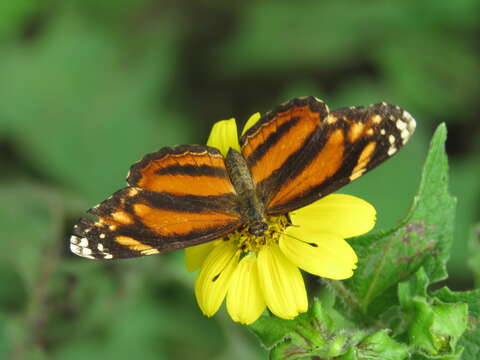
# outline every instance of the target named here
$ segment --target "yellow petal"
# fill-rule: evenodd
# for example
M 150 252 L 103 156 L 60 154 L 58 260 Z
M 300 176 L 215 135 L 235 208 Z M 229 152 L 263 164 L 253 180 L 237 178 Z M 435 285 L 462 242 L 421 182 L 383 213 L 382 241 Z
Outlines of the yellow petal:
M 209 253 L 213 250 L 214 246 L 214 242 L 213 241 L 190 247 L 185 249 L 184 255 L 184 259 L 188 272 L 192 272 L 200 268 Z
M 337 235 L 341 238 L 347 238 L 360 235 L 369 231 L 374 227 L 376 218 L 376 212 L 374 207 L 364 200 L 353 196 L 342 194 L 331 194 L 307 206 L 289 213 L 293 224 L 308 228 L 324 233 L 329 233 Z
M 238 264 L 238 255 L 233 245 L 229 242 L 223 241 L 214 247 L 203 263 L 200 273 L 195 283 L 195 294 L 200 308 L 205 315 L 210 317 L 217 312 L 227 292 L 231 277 Z
M 286 319 L 292 319 L 300 313 L 307 311 L 308 307 L 308 301 L 304 283 L 301 273 L 298 268 L 285 257 L 276 244 L 265 248 L 259 251 L 257 261 L 260 284 L 267 307 L 277 316 Z
M 250 116 L 250 117 L 247 121 L 242 131 L 241 135 L 242 135 L 249 129 L 256 124 L 261 117 L 261 114 L 258 112 Z
M 351 277 L 356 266 L 358 259 L 354 251 L 346 241 L 338 236 L 327 233 L 322 233 L 314 232 L 310 230 L 292 226 L 286 229 L 284 233 L 280 238 L 279 245 L 281 250 L 289 260 L 305 271 L 318 276 L 333 279 L 345 279 Z
M 227 295 L 226 303 L 228 312 L 233 320 L 245 324 L 250 324 L 256 321 L 266 307 L 260 287 L 256 257 L 253 253 L 242 258 L 232 277 Z
M 208 146 L 214 147 L 220 150 L 225 157 L 230 147 L 240 152 L 240 147 L 238 139 L 238 135 L 236 123 L 234 118 L 231 119 L 219 121 L 214 124 L 210 133 L 207 143 Z

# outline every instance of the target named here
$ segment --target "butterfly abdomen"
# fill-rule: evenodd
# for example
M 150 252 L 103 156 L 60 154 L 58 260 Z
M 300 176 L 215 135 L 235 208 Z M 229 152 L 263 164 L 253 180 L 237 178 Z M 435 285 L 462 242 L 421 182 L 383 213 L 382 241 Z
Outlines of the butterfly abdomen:
M 264 214 L 265 210 L 264 205 L 257 195 L 256 188 L 246 162 L 241 154 L 237 151 L 231 148 L 229 149 L 225 162 L 228 174 L 233 185 L 240 199 L 242 216 L 244 220 L 249 226 L 249 231 L 254 235 L 261 236 L 268 228 Z

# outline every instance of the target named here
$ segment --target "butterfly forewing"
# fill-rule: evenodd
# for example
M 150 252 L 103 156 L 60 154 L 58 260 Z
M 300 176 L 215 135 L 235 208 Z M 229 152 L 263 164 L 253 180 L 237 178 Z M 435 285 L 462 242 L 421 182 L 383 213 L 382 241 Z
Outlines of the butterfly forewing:
M 75 229 L 71 241 L 71 250 L 81 256 L 98 259 L 122 258 L 154 254 L 199 244 L 222 236 L 236 229 L 241 225 L 239 200 L 228 177 L 222 155 L 215 149 L 203 146 L 182 146 L 174 148 L 166 148 L 146 156 L 131 168 L 127 181 L 130 186 L 119 191 L 89 212 L 98 217 L 97 221 L 82 219 Z
M 409 114 L 398 107 L 382 103 L 365 108 L 361 107 L 354 107 L 336 110 L 330 113 L 324 113 L 316 130 L 308 139 L 298 138 L 295 132 L 282 134 L 294 148 L 292 153 L 274 173 L 272 180 L 256 179 L 254 170 L 252 173 L 261 197 L 266 199 L 266 212 L 270 215 L 285 213 L 306 205 L 334 191 L 359 177 L 392 155 L 407 142 L 415 128 L 415 122 Z M 297 120 L 298 123 L 308 123 L 310 119 L 318 114 L 319 100 L 310 97 L 302 100 L 307 102 L 310 110 L 304 111 L 305 117 Z M 280 112 L 276 111 L 271 113 L 269 122 L 274 123 L 277 116 L 285 117 L 289 113 L 288 108 L 297 108 L 298 99 L 287 103 Z M 248 148 L 251 141 L 261 142 L 261 134 L 252 134 L 244 139 L 243 147 Z M 295 144 L 303 141 L 302 147 L 298 151 Z
M 328 110 L 325 104 L 316 98 L 298 98 L 278 107 L 273 111 L 266 114 L 251 128 L 240 139 L 242 153 L 249 167 L 253 179 L 257 186 L 257 191 L 262 201 L 267 205 L 279 190 L 282 185 L 283 180 L 282 176 L 290 173 L 293 166 L 304 153 L 305 146 L 310 143 L 315 136 L 322 119 L 327 115 Z
M 146 155 L 142 160 L 132 166 L 127 179 L 127 183 L 132 186 L 136 186 L 153 191 L 177 195 L 208 196 L 218 196 L 234 193 L 234 188 L 228 177 L 223 157 L 217 149 L 211 147 L 195 145 L 181 146 L 173 148 L 164 148 L 154 153 Z

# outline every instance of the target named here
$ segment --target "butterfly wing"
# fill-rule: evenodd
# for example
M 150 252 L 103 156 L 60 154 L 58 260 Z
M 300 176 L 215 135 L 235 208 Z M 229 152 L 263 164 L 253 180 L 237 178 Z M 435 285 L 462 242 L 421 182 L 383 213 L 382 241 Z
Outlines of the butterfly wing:
M 223 157 L 218 150 L 205 146 L 180 146 L 173 148 L 165 148 L 146 156 L 140 161 L 132 166 L 127 179 L 128 187 L 123 188 L 89 211 L 99 220 L 82 219 L 74 228 L 74 234 L 71 239 L 71 251 L 83 257 L 98 259 L 126 258 L 154 254 L 191 246 L 221 237 L 242 225 L 238 198 L 227 174 Z
M 330 113 L 326 105 L 312 96 L 293 100 L 267 114 L 253 127 L 248 130 L 241 139 L 242 152 L 252 173 L 259 195 L 266 205 L 268 215 L 286 213 L 306 205 L 334 191 L 364 174 L 392 155 L 407 142 L 415 128 L 415 122 L 410 114 L 396 106 L 383 103 L 366 107 L 353 107 L 336 110 Z

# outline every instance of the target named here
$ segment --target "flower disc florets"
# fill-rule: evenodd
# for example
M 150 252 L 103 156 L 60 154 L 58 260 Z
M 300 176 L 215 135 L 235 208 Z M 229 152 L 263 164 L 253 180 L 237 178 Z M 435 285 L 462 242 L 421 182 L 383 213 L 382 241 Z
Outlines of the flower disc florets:
M 230 234 L 225 237 L 225 240 L 230 241 L 234 244 L 236 248 L 240 250 L 242 255 L 243 254 L 260 251 L 263 247 L 278 244 L 281 235 L 290 224 L 289 220 L 286 215 L 276 216 L 266 217 L 268 228 L 262 236 L 257 236 L 250 233 L 248 225 L 240 230 Z

